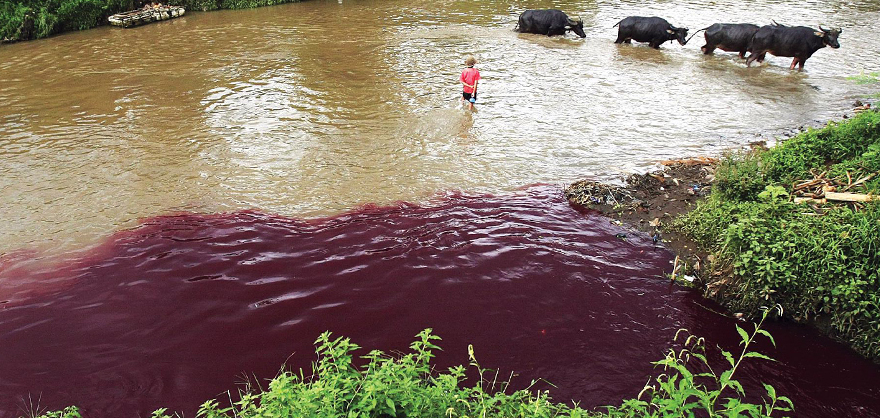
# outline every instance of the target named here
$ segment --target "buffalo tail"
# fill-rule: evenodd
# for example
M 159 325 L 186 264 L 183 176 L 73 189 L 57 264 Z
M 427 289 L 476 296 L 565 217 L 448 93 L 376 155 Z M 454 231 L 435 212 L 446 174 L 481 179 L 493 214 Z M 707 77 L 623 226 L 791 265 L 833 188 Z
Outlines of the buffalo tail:
M 695 36 L 699 33 L 699 32 L 704 31 L 710 27 L 705 27 L 707 28 L 700 29 L 694 32 L 690 37 L 686 39 L 685 44 L 685 45 Z

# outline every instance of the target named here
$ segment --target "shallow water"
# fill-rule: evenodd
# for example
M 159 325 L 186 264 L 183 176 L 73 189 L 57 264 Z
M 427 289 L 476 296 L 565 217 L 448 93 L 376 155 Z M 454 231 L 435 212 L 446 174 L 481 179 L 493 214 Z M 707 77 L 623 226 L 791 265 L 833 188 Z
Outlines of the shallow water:
M 551 4 L 585 20 L 586 40 L 513 33 L 518 14 L 527 7 L 550 7 L 549 2 L 451 1 L 365 1 L 315 1 L 248 10 L 188 14 L 183 18 L 128 30 L 107 27 L 0 47 L 0 210 L 6 221 L 0 225 L 0 253 L 27 246 L 58 251 L 76 250 L 142 218 L 177 210 L 212 212 L 255 208 L 292 216 L 324 216 L 369 202 L 424 201 L 447 190 L 498 192 L 537 182 L 566 183 L 588 176 L 610 179 L 624 172 L 650 169 L 658 160 L 718 152 L 794 128 L 837 117 L 856 99 L 877 89 L 849 81 L 845 77 L 880 68 L 880 34 L 871 26 L 880 19 L 880 5 L 871 1 L 720 1 L 640 2 L 564 1 Z M 659 52 L 641 45 L 615 45 L 615 23 L 627 15 L 658 15 L 695 30 L 719 21 L 843 26 L 840 50 L 822 49 L 809 60 L 803 73 L 789 72 L 787 58 L 773 58 L 764 66 L 749 69 L 733 54 L 700 55 L 701 34 L 684 47 L 668 42 Z M 458 109 L 458 76 L 467 53 L 476 53 L 484 76 L 476 115 Z
M 733 351 L 738 343 L 733 319 L 714 313 L 720 308 L 662 278 L 671 268 L 671 255 L 643 234 L 619 229 L 608 218 L 572 209 L 556 187 L 535 187 L 500 197 L 451 195 L 436 206 L 369 207 L 327 219 L 301 220 L 249 211 L 218 215 L 183 214 L 149 219 L 143 227 L 115 234 L 88 255 L 40 270 L 8 260 L 0 274 L 0 295 L 4 308 L 0 320 L 0 411 L 14 411 L 20 402 L 13 395 L 42 393 L 45 407 L 79 404 L 91 416 L 144 416 L 157 407 L 169 407 L 192 416 L 197 406 L 249 377 L 251 382 L 275 375 L 286 358 L 289 369 L 307 368 L 314 359 L 312 343 L 324 329 L 348 336 L 367 350 L 406 350 L 416 332 L 428 327 L 443 338 L 437 365 L 467 364 L 467 344 L 473 344 L 481 366 L 516 375 L 512 383 L 519 388 L 540 377 L 558 386 L 550 390 L 558 401 L 577 400 L 585 408 L 614 403 L 638 393 L 652 371 L 650 362 L 661 358 L 681 326 Z M 780 359 L 780 363 L 745 363 L 740 378 L 754 395 L 762 393 L 758 380 L 767 382 L 794 400 L 800 417 L 880 415 L 880 369 L 844 348 L 801 327 L 769 326 L 780 349 L 774 350 L 765 339 L 755 349 Z M 30 276 L 30 284 L 16 279 Z

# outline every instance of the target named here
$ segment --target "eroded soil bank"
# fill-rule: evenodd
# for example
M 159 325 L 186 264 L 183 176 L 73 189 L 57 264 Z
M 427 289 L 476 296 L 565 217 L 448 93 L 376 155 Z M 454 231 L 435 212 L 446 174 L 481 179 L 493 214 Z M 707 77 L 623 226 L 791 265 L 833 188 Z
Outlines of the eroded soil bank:
M 655 240 L 664 244 L 697 272 L 701 269 L 702 261 L 708 254 L 692 240 L 670 227 L 670 223 L 678 216 L 691 210 L 698 200 L 706 196 L 711 191 L 717 159 L 702 157 L 696 158 L 668 161 L 664 169 L 650 173 L 630 175 L 626 180 L 626 185 L 621 187 L 586 180 L 575 183 L 566 188 L 566 197 L 573 203 L 597 210 L 621 223 L 648 234 Z

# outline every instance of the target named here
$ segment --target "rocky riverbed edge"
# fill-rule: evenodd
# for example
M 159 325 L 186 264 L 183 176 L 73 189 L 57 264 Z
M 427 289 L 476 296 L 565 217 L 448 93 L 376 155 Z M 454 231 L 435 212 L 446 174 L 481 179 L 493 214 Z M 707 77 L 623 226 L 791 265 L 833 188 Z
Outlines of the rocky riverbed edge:
M 682 281 L 686 284 L 700 283 L 702 269 L 710 253 L 690 238 L 672 227 L 673 219 L 692 210 L 696 203 L 711 192 L 715 170 L 719 160 L 711 157 L 700 157 L 676 160 L 662 161 L 664 169 L 642 174 L 631 174 L 625 180 L 625 186 L 616 186 L 590 180 L 581 180 L 567 186 L 564 191 L 566 198 L 575 205 L 597 211 L 626 226 L 648 234 L 658 244 L 662 244 L 678 256 L 669 279 Z

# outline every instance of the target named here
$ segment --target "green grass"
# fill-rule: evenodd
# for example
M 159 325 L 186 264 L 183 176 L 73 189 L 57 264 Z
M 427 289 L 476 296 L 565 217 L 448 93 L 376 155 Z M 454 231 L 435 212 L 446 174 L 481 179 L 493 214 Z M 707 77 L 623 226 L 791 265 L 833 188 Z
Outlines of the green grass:
M 746 359 L 773 360 L 749 348 L 756 338 L 767 338 L 775 345 L 772 336 L 760 327 L 770 311 L 765 311 L 760 322 L 749 331 L 737 326 L 741 349 L 737 354 L 720 349 L 720 355 L 727 365 L 725 370 L 713 370 L 705 354 L 705 341 L 680 330 L 674 338 L 683 340 L 678 350 L 670 349 L 664 358 L 653 363 L 659 371 L 636 397 L 623 401 L 620 406 L 586 410 L 574 404 L 555 403 L 547 390 L 509 390 L 509 381 L 498 380 L 499 372 L 482 368 L 477 361 L 473 347 L 468 348 L 469 368 L 461 365 L 440 372 L 430 363 L 439 347 L 434 343 L 440 339 L 427 329 L 417 335 L 409 353 L 391 356 L 376 350 L 360 357 L 362 366 L 354 366 L 360 346 L 343 337 L 333 338 L 328 331 L 315 341 L 317 358 L 309 375 L 302 372 L 281 372 L 263 389 L 254 384 L 227 396 L 222 401 L 210 400 L 203 403 L 195 416 L 203 418 L 311 417 L 527 417 L 531 418 L 568 417 L 673 417 L 696 416 L 731 417 L 773 417 L 792 411 L 794 407 L 788 398 L 778 395 L 773 387 L 765 384 L 761 404 L 744 403 L 745 391 L 735 377 L 736 371 Z M 77 408 L 40 415 L 40 418 L 80 418 Z M 170 418 L 181 416 L 161 408 L 152 414 L 152 418 Z
M 141 0 L 6 0 L 0 3 L 0 41 L 17 41 L 42 38 L 63 32 L 87 29 L 106 24 L 107 17 L 113 14 L 134 9 L 141 6 Z M 180 5 L 189 10 L 206 11 L 220 9 L 235 9 L 250 8 L 292 2 L 300 0 L 169 0 L 160 2 L 165 4 Z
M 869 84 L 876 83 L 880 82 L 880 72 L 875 72 L 865 73 L 863 72 L 858 75 L 846 77 L 848 78 L 846 79 L 854 82 L 858 84 Z
M 789 202 L 788 195 L 797 179 L 813 179 L 813 174 L 825 173 L 826 178 L 858 180 L 880 171 L 880 113 L 865 112 L 852 119 L 806 132 L 763 153 L 730 155 L 718 168 L 716 191 L 693 211 L 676 220 L 676 227 L 713 252 L 715 257 L 707 275 L 709 288 L 722 288 L 722 301 L 736 311 L 753 312 L 765 304 L 781 304 L 793 318 L 809 321 L 821 318 L 830 325 L 830 334 L 848 343 L 869 358 L 880 361 L 880 203 L 868 203 L 860 210 L 844 205 L 827 205 L 819 210 Z M 859 192 L 878 193 L 880 189 L 880 174 L 860 186 Z

